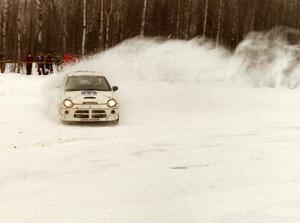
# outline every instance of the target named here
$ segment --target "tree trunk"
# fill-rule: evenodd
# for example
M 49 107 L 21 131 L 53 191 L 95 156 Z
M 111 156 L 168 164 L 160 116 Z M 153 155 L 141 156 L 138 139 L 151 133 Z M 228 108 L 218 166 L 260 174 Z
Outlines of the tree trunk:
M 4 1 L 3 4 L 3 19 L 2 23 L 3 21 L 2 32 L 2 39 L 3 53 L 5 60 L 7 57 L 7 31 L 8 17 L 8 13 L 9 7 L 8 0 L 2 0 Z
M 62 1 L 61 5 L 60 6 L 60 12 L 62 15 L 62 30 L 60 29 L 62 32 L 62 53 L 66 53 L 67 49 L 67 15 L 66 10 L 67 6 L 65 2 L 66 1 Z
M 189 35 L 190 27 L 190 21 L 191 23 L 190 19 L 191 11 L 192 0 L 188 0 L 187 8 L 186 13 L 186 20 L 185 39 L 188 39 Z
M 204 21 L 203 30 L 203 37 L 205 40 L 206 36 L 207 27 L 208 13 L 208 8 L 209 0 L 206 0 L 205 5 Z
M 116 36 L 119 36 L 115 39 L 120 42 L 121 41 L 122 31 L 122 2 L 123 4 L 122 0 L 119 0 L 118 2 L 117 15 L 116 27 L 117 27 L 116 31 L 118 35 Z
M 110 20 L 113 9 L 113 0 L 109 0 L 110 2 L 110 6 L 108 11 L 106 11 L 106 34 L 105 45 L 105 49 L 108 49 L 109 45 L 109 41 L 110 25 Z
M 252 11 L 251 16 L 250 28 L 249 31 L 255 30 L 254 29 L 254 28 L 256 13 L 257 1 L 255 0 L 253 6 L 251 7 L 253 7 L 251 11 Z
M 21 53 L 21 28 L 22 30 L 21 24 L 22 26 L 21 19 L 21 7 L 20 0 L 17 0 L 17 6 L 16 4 L 17 10 L 17 61 L 18 59 L 17 66 L 17 72 L 20 73 L 21 71 L 22 66 Z
M 62 33 L 63 37 L 63 53 L 66 53 L 67 47 L 67 22 L 65 17 L 67 16 L 63 15 L 63 35 Z
M 142 37 L 145 35 L 145 31 L 146 19 L 147 9 L 148 1 L 146 0 L 144 0 L 143 8 L 142 17 L 141 23 L 140 34 Z
M 83 0 L 83 28 L 82 43 L 82 55 L 85 55 L 85 51 L 86 37 L 86 0 Z
M 103 37 L 104 25 L 104 0 L 100 0 L 100 9 L 101 7 L 100 12 L 100 29 L 98 39 L 99 40 L 98 49 L 100 52 L 103 48 L 103 44 L 102 46 L 103 41 Z
M 29 28 L 29 24 L 30 24 L 28 17 L 28 11 L 27 11 L 29 7 L 28 6 L 28 0 L 25 0 L 23 13 L 24 17 L 24 23 L 22 29 L 22 34 L 26 39 Z M 28 40 L 27 38 L 27 43 L 24 44 L 27 44 L 27 51 L 30 51 L 30 42 L 29 44 Z
M 180 35 L 180 20 L 181 4 L 181 0 L 176 0 L 178 1 L 177 8 L 176 23 L 176 35 L 178 39 Z
M 43 38 L 43 8 L 44 0 L 37 0 L 39 6 L 38 8 L 39 12 L 38 21 L 39 28 L 38 29 L 38 50 L 39 54 L 42 53 L 43 49 L 42 50 Z
M 218 20 L 217 36 L 216 37 L 216 46 L 219 46 L 220 40 L 221 29 L 222 21 L 223 5 L 223 0 L 218 0 L 220 1 L 219 4 Z

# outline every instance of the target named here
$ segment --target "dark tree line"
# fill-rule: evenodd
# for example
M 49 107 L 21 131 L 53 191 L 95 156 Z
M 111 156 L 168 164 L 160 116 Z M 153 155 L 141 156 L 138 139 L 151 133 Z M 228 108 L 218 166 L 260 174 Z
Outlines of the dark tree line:
M 143 36 L 160 36 L 173 39 L 189 39 L 199 36 L 215 40 L 217 44 L 222 44 L 232 49 L 252 30 L 263 31 L 278 26 L 286 26 L 300 29 L 300 0 L 0 0 L 0 24 L 1 28 L 0 43 L 0 49 L 7 59 L 21 59 L 30 50 L 34 55 L 51 50 L 54 53 L 90 54 L 102 51 L 119 43 L 124 40 L 138 35 Z

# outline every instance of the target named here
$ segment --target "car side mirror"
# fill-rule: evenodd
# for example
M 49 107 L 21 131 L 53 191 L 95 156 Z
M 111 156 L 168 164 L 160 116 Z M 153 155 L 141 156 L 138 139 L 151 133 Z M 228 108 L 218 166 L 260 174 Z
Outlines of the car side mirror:
M 117 86 L 113 86 L 112 89 L 115 93 L 116 90 L 117 92 L 119 88 Z

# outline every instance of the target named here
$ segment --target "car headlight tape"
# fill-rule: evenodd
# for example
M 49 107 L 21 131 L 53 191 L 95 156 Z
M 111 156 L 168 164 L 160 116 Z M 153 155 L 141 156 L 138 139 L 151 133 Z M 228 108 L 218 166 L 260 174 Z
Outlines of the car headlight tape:
M 69 108 L 73 107 L 74 104 L 73 103 L 70 99 L 65 99 L 63 103 L 65 107 Z
M 112 99 L 108 100 L 107 104 L 109 108 L 110 107 L 115 107 L 117 103 L 115 99 Z

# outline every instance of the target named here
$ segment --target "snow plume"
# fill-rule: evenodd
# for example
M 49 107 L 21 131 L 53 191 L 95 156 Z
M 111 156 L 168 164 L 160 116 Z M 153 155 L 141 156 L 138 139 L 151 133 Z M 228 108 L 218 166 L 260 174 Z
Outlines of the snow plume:
M 135 38 L 127 40 L 113 48 L 92 57 L 67 70 L 69 72 L 77 70 L 92 70 L 101 72 L 107 76 L 109 80 L 118 83 L 123 83 L 135 81 L 181 83 L 193 83 L 206 85 L 215 84 L 220 84 L 256 87 L 277 87 L 282 86 L 290 88 L 294 88 L 300 86 L 300 32 L 287 28 L 280 27 L 266 32 L 252 32 L 245 39 L 236 49 L 234 54 L 222 47 L 215 47 L 215 43 L 204 41 L 200 38 L 196 38 L 192 40 L 175 40 L 156 38 Z
M 72 68 L 72 70 L 95 70 L 107 74 L 109 78 L 118 82 L 135 81 L 158 82 L 172 82 L 203 83 L 208 84 L 223 81 L 230 71 L 232 67 L 230 61 L 231 53 L 223 48 L 215 48 L 213 43 L 205 42 L 199 38 L 187 41 L 181 40 L 167 40 L 156 38 L 136 38 L 125 41 L 113 48 L 93 57 L 93 58 L 85 61 Z
M 277 87 L 282 86 L 290 88 L 298 87 L 300 83 L 300 32 L 296 30 L 282 27 L 279 27 L 267 32 L 251 32 L 240 45 L 236 49 L 234 57 L 240 61 L 235 71 L 230 75 L 229 79 L 231 82 L 249 84 L 255 87 Z

